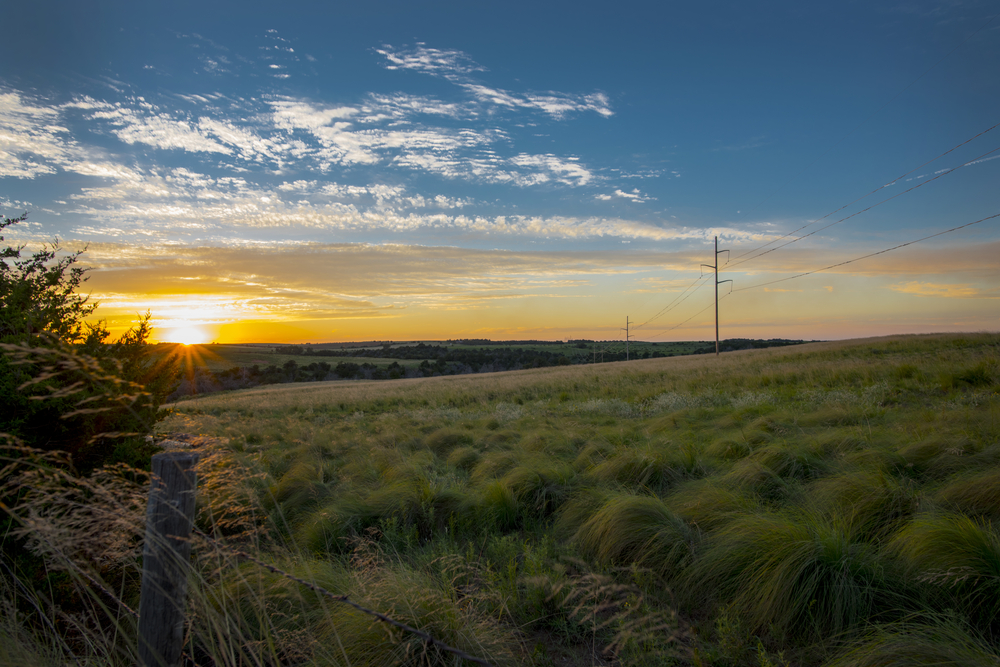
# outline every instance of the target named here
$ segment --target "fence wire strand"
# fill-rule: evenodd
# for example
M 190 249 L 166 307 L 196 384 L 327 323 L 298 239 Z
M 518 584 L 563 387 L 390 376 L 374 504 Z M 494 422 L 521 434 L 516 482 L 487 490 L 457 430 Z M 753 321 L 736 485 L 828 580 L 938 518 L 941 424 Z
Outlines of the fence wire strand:
M 491 667 L 490 663 L 483 659 L 471 655 L 460 649 L 451 646 L 418 629 L 407 624 L 396 620 L 382 613 L 367 608 L 351 600 L 347 595 L 334 593 L 318 585 L 262 561 L 249 553 L 222 545 L 216 540 L 199 529 L 194 528 L 195 533 L 220 552 L 227 552 L 237 559 L 251 562 L 268 571 L 291 580 L 331 600 L 345 604 L 361 612 L 369 615 L 381 621 L 410 633 L 422 639 L 429 646 L 435 646 L 460 658 L 487 667 Z

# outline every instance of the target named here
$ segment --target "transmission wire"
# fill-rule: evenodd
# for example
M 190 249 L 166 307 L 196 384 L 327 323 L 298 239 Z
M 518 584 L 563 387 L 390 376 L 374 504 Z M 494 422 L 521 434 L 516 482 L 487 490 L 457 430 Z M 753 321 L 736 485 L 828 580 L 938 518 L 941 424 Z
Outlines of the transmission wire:
M 874 204 L 850 215 L 828 224 L 800 237 L 795 238 L 785 243 L 748 258 L 733 263 L 730 268 L 760 257 L 804 239 L 828 228 L 869 211 L 878 206 L 908 193 L 968 165 L 976 162 L 995 152 L 1000 151 L 1000 146 L 962 164 L 947 170 L 906 190 Z M 800 227 L 798 231 L 815 223 L 819 221 Z
M 739 292 L 774 284 L 810 275 L 879 255 L 904 247 L 975 225 L 985 221 L 1000 217 L 1000 212 L 980 219 L 975 221 L 958 226 L 933 234 L 872 253 L 859 257 L 818 269 L 771 281 L 732 290 L 734 292 Z
M 889 182 L 817 219 L 810 222 L 778 238 L 734 257 L 733 260 L 737 260 L 747 255 L 767 247 L 829 217 L 882 190 L 893 185 L 918 170 L 934 162 L 1000 126 L 999 122 L 930 160 L 905 173 Z

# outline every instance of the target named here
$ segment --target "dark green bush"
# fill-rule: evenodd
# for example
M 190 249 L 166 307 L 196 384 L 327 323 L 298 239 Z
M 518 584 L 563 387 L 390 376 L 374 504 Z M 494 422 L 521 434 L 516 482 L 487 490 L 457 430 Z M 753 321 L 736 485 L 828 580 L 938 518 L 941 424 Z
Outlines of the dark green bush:
M 119 459 L 139 466 L 147 462 L 150 451 L 143 438 L 160 416 L 159 406 L 171 390 L 176 378 L 173 365 L 158 363 L 148 355 L 146 343 L 150 333 L 148 312 L 137 325 L 113 342 L 104 323 L 91 324 L 84 321 L 98 306 L 77 292 L 86 278 L 84 269 L 76 265 L 82 251 L 60 256 L 58 246 L 53 244 L 22 258 L 23 246 L 8 246 L 0 251 L 0 393 L 4 398 L 0 413 L 0 433 L 8 433 L 33 448 L 68 451 L 76 467 L 87 470 Z M 0 221 L 0 230 L 25 220 L 27 214 Z

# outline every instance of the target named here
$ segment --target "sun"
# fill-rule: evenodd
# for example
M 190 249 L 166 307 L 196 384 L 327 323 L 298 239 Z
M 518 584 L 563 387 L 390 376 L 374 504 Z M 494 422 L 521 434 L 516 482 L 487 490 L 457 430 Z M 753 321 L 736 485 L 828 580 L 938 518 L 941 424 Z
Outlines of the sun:
M 170 342 L 174 342 L 186 345 L 201 344 L 207 342 L 207 336 L 199 327 L 192 325 L 184 325 L 170 330 L 164 338 Z

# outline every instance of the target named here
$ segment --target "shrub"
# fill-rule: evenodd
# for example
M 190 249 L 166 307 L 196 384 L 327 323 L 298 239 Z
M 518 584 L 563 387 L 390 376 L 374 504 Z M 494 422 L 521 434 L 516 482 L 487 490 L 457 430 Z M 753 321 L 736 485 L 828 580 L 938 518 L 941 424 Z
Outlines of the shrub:
M 148 463 L 149 450 L 143 451 L 143 437 L 163 415 L 158 409 L 176 381 L 175 366 L 158 364 L 147 354 L 146 342 L 150 333 L 149 313 L 115 342 L 108 342 L 109 333 L 103 323 L 87 324 L 82 321 L 98 307 L 76 292 L 86 279 L 85 270 L 75 265 L 83 251 L 59 257 L 58 244 L 52 243 L 27 258 L 21 258 L 23 246 L 0 249 L 0 395 L 5 400 L 0 412 L 0 433 L 8 433 L 39 449 L 69 451 L 76 466 L 92 470 L 117 455 L 137 464 Z M 0 230 L 25 220 L 27 215 L 2 219 Z M 120 445 L 122 438 L 131 438 L 132 452 Z

